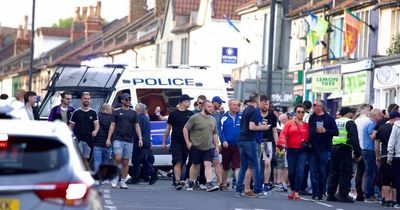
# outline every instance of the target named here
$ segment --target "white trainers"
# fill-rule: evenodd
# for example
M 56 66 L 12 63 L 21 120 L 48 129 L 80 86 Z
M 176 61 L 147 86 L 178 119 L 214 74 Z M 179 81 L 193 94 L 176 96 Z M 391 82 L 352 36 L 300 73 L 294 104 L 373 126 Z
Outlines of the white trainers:
M 128 186 L 126 185 L 125 180 L 121 180 L 120 183 L 120 189 L 128 189 Z
M 118 176 L 116 177 L 115 178 L 111 180 L 111 184 L 112 188 L 116 188 L 117 186 L 119 177 Z

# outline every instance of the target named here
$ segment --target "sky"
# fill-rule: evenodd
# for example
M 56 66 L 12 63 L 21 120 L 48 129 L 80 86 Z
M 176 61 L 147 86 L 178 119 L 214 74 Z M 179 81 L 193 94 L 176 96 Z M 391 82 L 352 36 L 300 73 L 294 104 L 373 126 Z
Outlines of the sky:
M 35 28 L 42 27 L 49 27 L 58 22 L 59 19 L 63 19 L 75 16 L 75 8 L 79 6 L 82 7 L 87 6 L 87 7 L 96 5 L 97 0 L 36 0 L 35 24 Z M 16 27 L 24 24 L 24 16 L 28 14 L 28 24 L 31 25 L 32 5 L 33 0 L 0 0 L 0 22 L 1 26 Z M 101 8 L 101 16 L 109 22 L 113 20 L 122 18 L 128 15 L 128 10 L 129 0 L 101 0 L 102 7 Z M 154 0 L 148 0 L 148 4 L 151 8 L 154 3 Z

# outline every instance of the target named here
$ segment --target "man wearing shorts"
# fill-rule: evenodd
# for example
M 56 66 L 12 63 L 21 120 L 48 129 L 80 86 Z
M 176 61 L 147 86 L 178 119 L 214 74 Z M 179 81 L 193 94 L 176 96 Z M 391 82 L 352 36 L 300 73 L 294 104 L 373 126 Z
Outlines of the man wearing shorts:
M 186 164 L 187 157 L 189 152 L 186 146 L 183 134 L 183 128 L 186 123 L 193 114 L 193 112 L 187 109 L 190 107 L 190 101 L 194 99 L 185 94 L 180 97 L 178 108 L 169 115 L 167 123 L 167 127 L 165 132 L 162 144 L 162 148 L 165 149 L 166 147 L 166 142 L 172 128 L 170 148 L 172 155 L 172 163 L 174 167 L 174 175 L 175 179 L 174 181 L 176 190 L 181 190 L 185 184 L 185 182 L 180 180 L 182 170 L 182 166 Z
M 125 182 L 125 179 L 127 176 L 129 168 L 129 160 L 132 158 L 133 144 L 135 136 L 136 134 L 138 138 L 138 147 L 143 147 L 143 138 L 142 136 L 137 113 L 131 107 L 131 97 L 128 93 L 124 93 L 121 97 L 122 103 L 122 107 L 114 110 L 111 124 L 109 129 L 107 141 L 106 142 L 107 146 L 111 146 L 111 136 L 113 139 L 113 149 L 115 157 L 115 161 L 117 165 L 121 168 L 121 172 L 120 189 L 126 189 L 128 188 Z M 114 188 L 117 186 L 118 178 L 117 176 L 111 183 L 112 187 Z
M 274 113 L 270 109 L 270 100 L 264 95 L 260 95 L 260 106 L 261 112 L 263 119 L 263 124 L 271 125 L 269 130 L 263 131 L 260 153 L 262 159 L 264 163 L 264 182 L 263 189 L 264 193 L 269 191 L 274 187 L 270 182 L 270 177 L 272 169 L 271 164 L 271 160 L 274 154 L 275 144 L 277 140 L 278 136 L 277 131 L 277 119 Z
M 217 124 L 215 118 L 210 115 L 213 109 L 213 106 L 211 102 L 207 100 L 203 102 L 203 110 L 199 113 L 192 116 L 185 125 L 183 129 L 183 133 L 188 150 L 189 149 L 192 162 L 192 166 L 190 168 L 190 173 L 188 186 L 187 190 L 189 191 L 193 190 L 201 162 L 203 162 L 205 167 L 205 175 L 207 183 L 206 186 L 206 190 L 209 192 L 218 190 L 220 188 L 218 186 L 214 186 L 211 181 L 211 175 L 212 171 L 211 164 L 214 154 L 214 152 L 218 153 L 219 148 L 218 147 Z M 212 144 L 215 144 L 215 149 L 212 148 Z M 210 140 L 213 139 L 213 143 Z
M 77 109 L 73 112 L 71 117 L 69 126 L 71 130 L 72 130 L 78 141 L 78 145 L 81 153 L 87 164 L 89 163 L 90 155 L 91 151 L 91 147 L 93 143 L 93 137 L 96 136 L 99 129 L 99 123 L 97 113 L 90 106 L 90 92 L 83 92 L 81 95 L 81 107 Z
M 239 112 L 239 101 L 235 99 L 230 99 L 228 102 L 229 107 L 229 111 L 224 114 L 221 118 L 219 122 L 219 126 L 220 130 L 219 135 L 222 146 L 221 152 L 222 156 L 223 176 L 222 179 L 222 190 L 227 191 L 227 179 L 229 171 L 232 167 L 234 170 L 236 179 L 237 179 L 240 167 L 240 158 L 239 149 L 237 143 L 238 135 L 239 137 L 241 115 Z

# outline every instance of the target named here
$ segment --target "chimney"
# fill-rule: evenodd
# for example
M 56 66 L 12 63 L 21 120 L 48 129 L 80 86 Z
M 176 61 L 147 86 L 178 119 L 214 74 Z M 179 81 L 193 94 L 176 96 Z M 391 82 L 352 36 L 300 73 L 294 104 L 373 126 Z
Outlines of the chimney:
M 91 35 L 98 32 L 102 32 L 103 27 L 102 22 L 103 22 L 101 17 L 96 15 L 99 14 L 100 14 L 100 7 L 99 3 L 97 3 L 96 8 L 96 14 L 95 11 L 95 7 L 94 6 L 90 6 L 89 9 L 89 15 L 84 19 L 85 29 L 85 35 L 86 39 Z
M 23 37 L 24 39 L 29 40 L 28 24 L 28 17 L 26 14 L 24 17 L 24 22 Z
M 18 25 L 17 34 L 16 39 L 22 39 L 23 37 L 22 25 Z
M 80 7 L 77 7 L 75 11 L 75 16 L 72 25 L 71 32 L 71 36 L 70 41 L 73 42 L 77 40 L 83 36 L 84 36 L 85 28 L 85 26 L 82 20 L 81 21 L 80 12 Z
M 135 22 L 136 21 L 142 17 L 147 13 L 147 0 L 129 0 L 129 7 L 128 22 L 131 23 Z
M 154 11 L 154 15 L 157 17 L 164 15 L 166 7 L 166 0 L 156 0 L 155 3 Z
M 83 7 L 82 10 L 82 18 L 80 19 L 85 20 L 87 17 L 87 7 Z
M 101 1 L 97 1 L 96 7 L 96 11 L 95 16 L 100 18 L 101 16 Z

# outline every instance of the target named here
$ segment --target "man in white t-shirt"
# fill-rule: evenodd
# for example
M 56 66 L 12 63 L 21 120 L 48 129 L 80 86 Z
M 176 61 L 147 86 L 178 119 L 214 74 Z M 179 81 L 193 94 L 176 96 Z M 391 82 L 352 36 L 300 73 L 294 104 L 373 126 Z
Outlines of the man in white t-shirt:
M 366 125 L 369 121 L 370 111 L 370 105 L 366 104 L 362 104 L 360 108 L 360 115 L 355 121 L 357 128 L 360 146 L 362 150 L 363 148 L 363 131 Z M 356 188 L 357 194 L 356 201 L 364 201 L 365 197 L 362 188 L 362 182 L 365 169 L 364 161 L 362 159 L 358 161 L 357 162 L 357 169 L 355 181 L 356 183 Z

